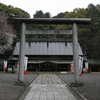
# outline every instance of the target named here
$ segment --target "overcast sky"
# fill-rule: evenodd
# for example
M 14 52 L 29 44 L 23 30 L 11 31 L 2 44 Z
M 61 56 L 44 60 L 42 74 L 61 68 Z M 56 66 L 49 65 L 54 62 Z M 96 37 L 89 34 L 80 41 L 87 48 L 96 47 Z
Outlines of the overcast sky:
M 32 17 L 34 13 L 35 15 L 36 11 L 41 10 L 45 13 L 46 12 L 52 13 L 51 14 L 51 16 L 54 16 L 61 12 L 70 11 L 68 12 L 73 11 L 74 8 L 85 8 L 89 5 L 87 4 L 93 3 L 94 5 L 99 4 L 100 4 L 100 0 L 0 0 L 1 3 L 8 5 L 12 5 L 12 6 L 20 8 L 28 12 L 31 16 Z

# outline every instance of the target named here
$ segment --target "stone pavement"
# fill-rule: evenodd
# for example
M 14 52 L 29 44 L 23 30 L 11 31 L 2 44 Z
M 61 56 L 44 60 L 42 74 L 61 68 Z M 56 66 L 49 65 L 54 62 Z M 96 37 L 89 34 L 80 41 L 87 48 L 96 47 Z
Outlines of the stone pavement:
M 31 89 L 30 90 L 26 96 L 24 100 L 77 100 L 71 92 L 70 94 L 70 92 L 67 87 L 68 87 L 59 77 L 54 74 L 40 74 L 30 85 Z

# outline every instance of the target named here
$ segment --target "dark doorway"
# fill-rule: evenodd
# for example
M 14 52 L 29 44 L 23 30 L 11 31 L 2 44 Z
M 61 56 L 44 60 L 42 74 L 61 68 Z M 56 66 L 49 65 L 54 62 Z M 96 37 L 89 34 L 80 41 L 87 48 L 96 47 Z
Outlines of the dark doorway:
M 40 71 L 46 71 L 50 72 L 51 71 L 55 71 L 54 64 L 50 62 L 46 62 L 42 64 L 41 63 L 41 67 Z
M 38 69 L 38 64 L 28 64 L 27 70 L 30 71 L 37 71 Z
M 100 70 L 100 65 L 91 65 L 91 71 L 94 72 L 99 72 Z
M 57 71 L 70 71 L 69 64 L 58 64 L 57 67 Z

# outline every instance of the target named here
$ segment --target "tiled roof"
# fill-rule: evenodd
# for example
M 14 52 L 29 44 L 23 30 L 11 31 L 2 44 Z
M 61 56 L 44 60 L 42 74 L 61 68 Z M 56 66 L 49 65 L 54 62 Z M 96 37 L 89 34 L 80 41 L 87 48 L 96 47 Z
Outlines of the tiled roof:
M 73 55 L 73 45 L 72 47 L 73 43 L 71 42 L 26 42 L 25 45 L 25 55 Z M 13 55 L 19 55 L 19 50 L 20 44 L 21 43 L 17 42 L 13 52 Z M 78 43 L 78 47 L 79 55 L 83 55 L 80 45 Z

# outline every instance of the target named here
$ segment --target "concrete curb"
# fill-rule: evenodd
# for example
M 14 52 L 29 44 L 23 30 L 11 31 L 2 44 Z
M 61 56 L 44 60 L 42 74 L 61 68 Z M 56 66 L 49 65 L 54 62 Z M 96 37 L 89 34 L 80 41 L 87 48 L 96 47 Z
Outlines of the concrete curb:
M 39 76 L 38 74 L 37 77 L 36 77 L 30 81 L 29 80 L 29 85 Z
M 76 87 L 71 87 L 69 83 L 68 83 L 63 79 L 57 75 L 58 77 L 68 85 L 69 89 L 71 92 L 74 91 L 75 92 L 74 96 L 75 94 L 78 95 L 81 100 L 87 100 L 84 96 L 74 89 Z M 71 90 L 72 90 L 73 91 L 71 91 Z
M 26 94 L 30 90 L 30 87 L 29 86 L 38 77 L 38 75 L 30 81 L 29 81 L 29 84 L 26 87 L 23 92 L 18 96 L 18 98 L 16 98 L 16 100 L 23 100 L 22 98 L 24 98 L 23 94 L 25 93 Z M 26 92 L 26 93 L 25 92 Z

